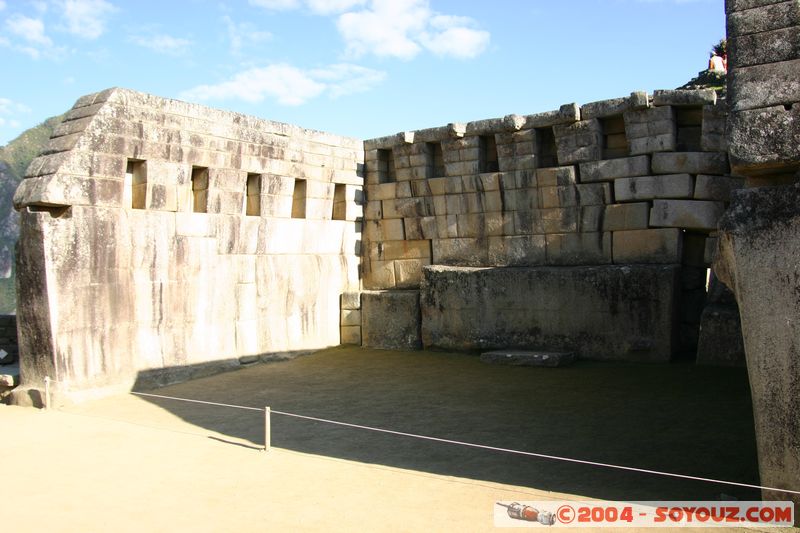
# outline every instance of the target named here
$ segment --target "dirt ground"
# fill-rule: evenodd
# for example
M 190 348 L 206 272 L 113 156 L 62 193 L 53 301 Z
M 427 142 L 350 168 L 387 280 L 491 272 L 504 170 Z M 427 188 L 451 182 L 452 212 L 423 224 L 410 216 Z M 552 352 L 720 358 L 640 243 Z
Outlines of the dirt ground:
M 0 434 L 3 445 L 2 476 L 6 483 L 0 502 L 0 523 L 9 531 L 491 531 L 496 500 L 604 499 L 609 500 L 712 500 L 732 496 L 742 500 L 760 500 L 758 491 L 492 452 L 272 415 L 272 452 L 263 453 L 263 413 L 126 395 L 48 411 L 0 406 Z M 749 483 L 758 483 L 749 389 L 744 369 L 699 368 L 691 364 L 649 365 L 580 362 L 570 368 L 548 369 L 487 366 L 471 355 L 336 348 L 282 363 L 265 364 L 151 391 L 157 394 L 277 410 L 488 445 Z

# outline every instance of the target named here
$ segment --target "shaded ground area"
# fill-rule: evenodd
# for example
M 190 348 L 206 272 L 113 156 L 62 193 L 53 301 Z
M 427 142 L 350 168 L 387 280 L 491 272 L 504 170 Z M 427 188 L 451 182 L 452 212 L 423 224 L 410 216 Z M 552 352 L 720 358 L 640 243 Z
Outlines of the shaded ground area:
M 758 484 L 756 452 L 748 381 L 745 369 L 705 368 L 686 363 L 663 365 L 581 362 L 571 367 L 558 369 L 519 368 L 484 365 L 474 356 L 432 352 L 398 352 L 338 347 L 287 362 L 264 365 L 159 389 L 158 394 L 271 409 L 418 434 L 528 451 L 748 483 Z M 383 434 L 273 415 L 273 446 L 311 454 L 419 471 L 613 500 L 717 500 L 722 493 L 744 500 L 761 499 L 755 490 L 537 459 Z M 261 413 L 151 399 L 148 400 L 191 423 L 234 439 L 260 445 L 264 439 Z

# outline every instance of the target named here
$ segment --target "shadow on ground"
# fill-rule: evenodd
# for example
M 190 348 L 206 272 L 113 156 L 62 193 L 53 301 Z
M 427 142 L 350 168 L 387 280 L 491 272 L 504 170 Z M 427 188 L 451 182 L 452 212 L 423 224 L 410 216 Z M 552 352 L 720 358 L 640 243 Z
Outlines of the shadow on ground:
M 745 369 L 697 367 L 690 363 L 662 365 L 584 362 L 562 369 L 520 368 L 484 365 L 474 356 L 433 352 L 400 352 L 340 347 L 285 362 L 261 365 L 150 391 L 165 395 L 255 407 L 269 406 L 275 410 L 494 446 L 748 483 L 759 482 L 749 386 Z M 722 493 L 744 500 L 760 499 L 759 491 L 710 483 L 654 476 L 457 446 L 272 415 L 272 446 L 349 460 L 615 500 L 717 500 Z M 197 426 L 257 444 L 263 444 L 263 415 L 257 412 L 147 398 L 154 403 Z

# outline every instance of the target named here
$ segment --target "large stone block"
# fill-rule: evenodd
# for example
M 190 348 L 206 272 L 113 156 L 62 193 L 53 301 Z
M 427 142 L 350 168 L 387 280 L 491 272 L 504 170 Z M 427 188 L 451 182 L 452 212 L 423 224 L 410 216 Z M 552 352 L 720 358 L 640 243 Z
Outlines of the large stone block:
M 405 350 L 412 350 L 421 348 L 420 319 L 420 292 L 415 290 L 406 291 L 367 291 L 362 293 L 361 301 L 362 305 L 362 346 L 370 348 Z
M 677 264 L 681 263 L 682 243 L 682 232 L 678 229 L 667 228 L 663 229 L 651 229 L 624 231 L 617 231 L 613 233 L 613 263 L 618 264 L 644 263 L 649 264 Z
M 705 307 L 701 317 L 699 338 L 697 352 L 697 364 L 711 366 L 746 366 L 745 352 L 738 309 L 736 305 L 725 305 L 713 304 Z
M 674 315 L 679 268 L 672 266 L 632 265 L 628 266 L 502 268 L 459 268 L 438 266 L 426 267 L 421 288 L 422 338 L 426 347 L 461 350 L 476 350 L 510 348 L 556 351 L 574 351 L 584 358 L 647 361 L 667 361 L 672 353 Z
M 729 120 L 729 152 L 732 169 L 737 174 L 751 176 L 763 174 L 794 173 L 800 166 L 800 105 L 794 105 L 790 109 L 780 106 L 731 113 Z
M 556 143 L 559 164 L 565 165 L 602 159 L 602 145 L 603 139 L 602 128 L 598 119 L 590 119 L 576 122 L 571 124 L 553 126 Z
M 713 176 L 701 174 L 697 176 L 695 187 L 694 198 L 700 200 L 709 200 L 726 202 L 730 200 L 731 191 L 744 187 L 744 180 L 740 178 L 735 178 L 727 176 Z
M 651 227 L 674 227 L 686 229 L 693 229 L 707 231 L 712 231 L 717 228 L 717 224 L 725 209 L 722 202 L 701 201 L 693 200 L 654 200 L 649 222 Z
M 739 111 L 781 105 L 789 105 L 795 102 L 800 102 L 800 78 L 797 74 L 800 70 L 800 59 L 732 69 L 729 75 L 728 85 L 732 111 Z
M 654 174 L 727 174 L 729 170 L 727 156 L 724 152 L 677 152 L 673 153 L 661 153 L 653 154 L 652 159 L 652 169 Z
M 626 177 L 644 176 L 650 174 L 650 158 L 646 155 L 633 157 L 613 159 L 582 163 L 580 165 L 580 181 L 583 183 L 601 181 L 609 181 Z
M 636 155 L 675 150 L 677 145 L 677 129 L 674 110 L 672 106 L 664 106 L 645 109 L 628 111 L 623 114 L 630 155 Z
M 546 234 L 547 264 L 552 265 L 594 265 L 611 263 L 612 259 L 611 242 L 611 233 L 578 233 Z
M 616 179 L 614 183 L 614 197 L 617 202 L 625 202 L 647 200 L 658 198 L 692 198 L 694 191 L 694 179 L 688 174 L 674 174 L 672 175 L 646 176 Z
M 641 203 L 619 204 L 615 204 L 609 205 L 604 208 L 604 214 L 602 220 L 602 231 L 617 231 L 647 229 L 649 221 L 650 205 L 646 201 Z
M 800 34 L 795 26 L 757 34 L 743 35 L 728 40 L 729 59 L 733 61 L 737 68 L 756 65 L 800 59 Z
M 686 106 L 709 105 L 714 105 L 717 100 L 717 93 L 712 89 L 701 89 L 699 90 L 656 90 L 653 94 L 653 105 L 658 106 Z
M 714 269 L 724 283 L 733 289 L 738 303 L 752 397 L 761 484 L 781 488 L 796 487 L 796 482 L 800 477 L 800 424 L 800 343 L 800 307 L 797 296 L 800 286 L 800 264 L 797 260 L 800 255 L 800 186 L 764 187 L 743 189 L 733 192 L 731 205 L 720 222 L 719 253 Z M 764 499 L 786 500 L 788 494 L 778 491 L 763 490 Z M 800 497 L 791 495 L 797 509 Z
M 620 115 L 625 111 L 633 109 L 639 109 L 648 107 L 648 96 L 646 92 L 641 91 L 632 93 L 627 97 L 598 101 L 582 105 L 580 111 L 581 119 L 602 118 L 616 115 Z
M 727 32 L 729 36 L 736 37 L 744 35 L 761 33 L 783 28 L 787 28 L 800 25 L 800 6 L 796 0 L 768 2 L 760 2 L 751 5 L 747 8 L 730 11 L 727 18 Z

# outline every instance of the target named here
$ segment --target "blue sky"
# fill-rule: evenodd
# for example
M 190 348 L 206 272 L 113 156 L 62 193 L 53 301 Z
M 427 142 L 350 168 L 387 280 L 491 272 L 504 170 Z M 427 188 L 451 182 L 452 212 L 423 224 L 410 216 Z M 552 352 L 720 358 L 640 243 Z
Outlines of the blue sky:
M 725 35 L 724 0 L 159 0 L 0 0 L 0 146 L 48 117 L 68 110 L 79 96 L 115 85 L 318 129 L 364 138 L 482 118 L 547 111 L 569 102 L 583 103 L 628 95 L 631 91 L 676 88 L 705 68 L 710 46 Z

